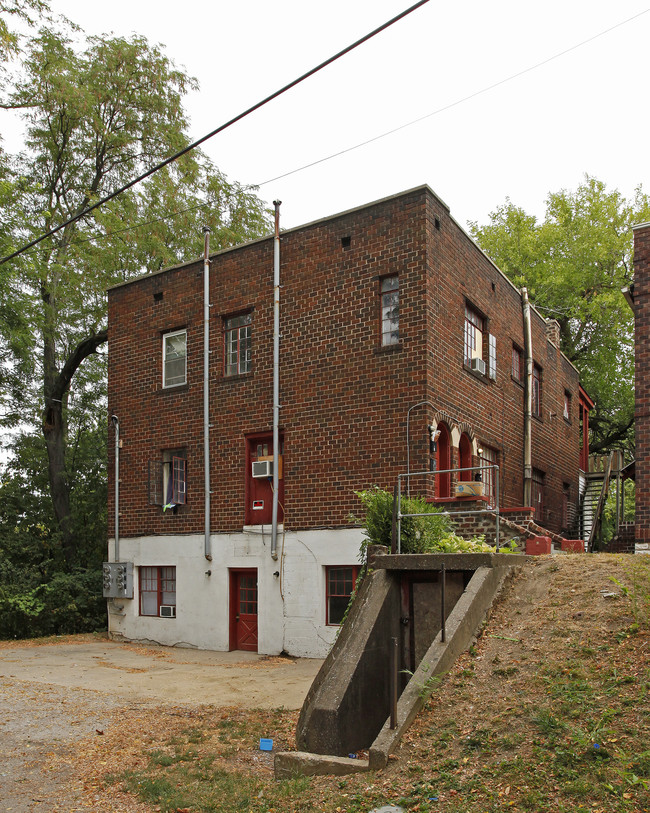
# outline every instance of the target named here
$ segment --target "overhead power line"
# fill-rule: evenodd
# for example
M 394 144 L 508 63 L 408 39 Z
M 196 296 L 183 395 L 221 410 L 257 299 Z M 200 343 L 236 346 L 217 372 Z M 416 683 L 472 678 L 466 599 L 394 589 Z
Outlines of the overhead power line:
M 1 260 L 0 265 L 16 257 L 62 229 L 66 226 L 77 221 L 105 203 L 113 199 L 152 175 L 169 164 L 177 160 L 203 143 L 272 101 L 377 35 L 428 2 L 430 0 L 419 0 L 419 1 L 305 73 L 282 87 L 212 131 L 140 175 L 134 179 L 67 220 Z
M 246 186 L 247 189 L 257 189 L 263 186 L 285 178 L 342 155 L 368 145 L 473 99 L 541 67 L 586 45 L 618 28 L 631 22 L 650 11 L 646 9 L 595 34 L 586 39 L 510 75 L 431 112 L 349 147 L 345 148 L 259 183 Z M 182 209 L 176 212 L 171 212 L 167 215 L 153 220 L 137 223 L 101 236 L 109 236 L 173 218 L 190 210 Z M 210 205 L 206 202 L 190 208 L 199 208 Z M 87 240 L 97 239 L 92 237 Z
M 552 62 L 637 19 L 650 11 L 650 9 L 646 9 L 582 41 L 521 70 L 437 109 L 349 147 L 345 148 L 252 186 L 249 188 L 259 188 L 292 175 L 380 140 L 471 100 Z

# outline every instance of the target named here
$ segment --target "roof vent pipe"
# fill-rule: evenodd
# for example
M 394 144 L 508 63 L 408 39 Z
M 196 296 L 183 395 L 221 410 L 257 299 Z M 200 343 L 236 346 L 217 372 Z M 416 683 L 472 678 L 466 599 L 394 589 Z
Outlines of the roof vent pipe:
M 119 457 L 120 443 L 120 430 L 118 417 L 112 413 L 111 418 L 115 432 L 115 463 L 114 478 L 115 482 L 114 531 L 114 561 L 119 562 L 119 494 L 120 472 L 120 461 Z
M 273 294 L 274 304 L 273 341 L 273 435 L 272 522 L 271 555 L 274 560 L 278 559 L 277 548 L 278 509 L 279 467 L 279 347 L 280 313 L 280 241 L 279 222 L 281 201 L 277 200 L 274 203 L 275 210 Z
M 521 290 L 523 314 L 526 372 L 525 383 L 524 439 L 524 505 L 528 506 L 532 505 L 532 405 L 533 371 L 532 337 L 530 305 L 527 290 L 524 286 Z
M 210 530 L 210 509 L 211 505 L 210 496 L 210 450 L 209 397 L 209 340 L 210 336 L 209 325 L 210 314 L 209 289 L 209 242 L 210 230 L 209 226 L 203 226 L 204 238 L 204 272 L 203 276 L 204 288 L 204 327 L 203 382 L 204 474 L 204 554 L 207 561 L 212 561 Z

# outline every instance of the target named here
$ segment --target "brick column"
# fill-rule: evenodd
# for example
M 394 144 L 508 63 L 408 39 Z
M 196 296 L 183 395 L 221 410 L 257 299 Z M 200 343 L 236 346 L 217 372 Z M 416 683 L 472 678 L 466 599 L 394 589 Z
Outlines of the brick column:
M 634 284 L 633 289 L 635 324 L 635 446 L 636 514 L 635 518 L 636 530 L 635 534 L 637 542 L 642 543 L 650 542 L 650 222 L 634 227 Z

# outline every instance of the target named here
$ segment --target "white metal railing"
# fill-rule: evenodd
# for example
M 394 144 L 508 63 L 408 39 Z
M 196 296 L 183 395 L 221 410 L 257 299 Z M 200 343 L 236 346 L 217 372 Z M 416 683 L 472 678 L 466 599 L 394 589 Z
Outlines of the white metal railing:
M 411 517 L 429 517 L 442 514 L 449 516 L 461 516 L 495 514 L 495 536 L 497 553 L 500 548 L 500 516 L 499 499 L 500 489 L 498 465 L 480 465 L 480 466 L 441 470 L 413 472 L 398 475 L 396 490 L 397 494 L 396 519 L 397 552 L 401 554 L 401 519 Z M 495 492 L 494 497 L 496 506 L 482 509 L 450 511 L 444 510 L 434 513 L 402 513 L 401 509 L 402 493 L 402 481 L 407 480 L 407 488 L 411 477 L 429 477 L 433 475 L 435 489 L 435 477 L 439 475 L 466 472 L 479 472 L 483 483 L 483 473 L 491 470 L 494 476 Z M 460 480 L 457 482 L 473 482 Z

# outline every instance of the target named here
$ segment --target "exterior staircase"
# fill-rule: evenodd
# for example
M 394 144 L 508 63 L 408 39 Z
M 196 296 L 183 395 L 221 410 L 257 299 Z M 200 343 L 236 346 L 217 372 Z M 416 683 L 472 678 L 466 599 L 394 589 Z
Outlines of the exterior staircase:
M 590 455 L 589 460 L 589 470 L 585 475 L 585 489 L 583 494 L 580 514 L 581 524 L 581 536 L 585 541 L 589 552 L 593 551 L 601 536 L 603 512 L 611 483 L 613 479 L 620 495 L 620 473 L 624 465 L 623 452 L 614 450 L 610 455 Z M 617 534 L 619 524 L 617 519 Z

